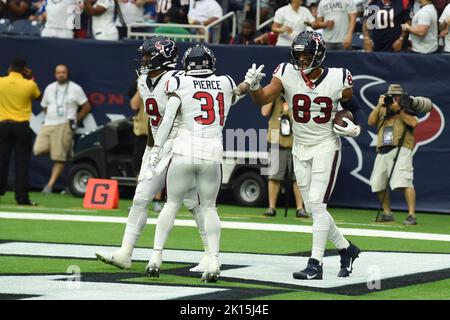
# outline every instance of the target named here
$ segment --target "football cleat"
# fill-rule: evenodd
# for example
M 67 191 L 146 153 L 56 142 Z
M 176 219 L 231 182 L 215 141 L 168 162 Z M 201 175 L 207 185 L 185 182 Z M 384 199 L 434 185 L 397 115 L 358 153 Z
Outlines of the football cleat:
M 207 268 L 209 256 L 206 254 L 204 254 L 198 265 L 197 265 L 188 270 L 191 272 L 200 272 L 202 273 L 206 271 L 206 266 Z
M 208 283 L 213 283 L 217 282 L 218 279 L 220 274 L 220 265 L 217 257 L 211 256 L 208 260 L 208 264 L 206 269 L 204 273 L 202 274 L 201 281 Z
M 158 278 L 160 274 L 160 267 L 162 263 L 162 253 L 163 252 L 154 250 L 151 258 L 147 266 L 146 265 L 145 274 L 149 277 L 156 277 Z
M 323 270 L 322 266 L 317 259 L 309 258 L 307 266 L 304 270 L 297 272 L 293 273 L 293 277 L 296 279 L 307 280 L 322 280 L 323 276 Z
M 344 249 L 338 251 L 341 257 L 340 262 L 340 268 L 341 268 L 338 274 L 338 277 L 348 277 L 352 271 L 353 269 L 353 264 L 355 259 L 358 258 L 359 254 L 361 251 L 358 247 L 354 245 L 350 242 L 350 244 L 348 248 Z
M 98 260 L 104 263 L 112 265 L 121 269 L 126 269 L 130 268 L 132 264 L 131 257 L 128 256 L 120 253 L 119 250 L 111 253 L 103 252 L 96 252 L 95 254 Z

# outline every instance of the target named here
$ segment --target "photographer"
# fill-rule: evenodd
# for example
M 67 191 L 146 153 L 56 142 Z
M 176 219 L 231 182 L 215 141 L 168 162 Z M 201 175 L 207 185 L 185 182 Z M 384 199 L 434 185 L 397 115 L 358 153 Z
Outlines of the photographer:
M 41 93 L 36 83 L 32 79 L 33 77 L 32 72 L 27 66 L 25 60 L 16 57 L 10 65 L 7 77 L 0 77 L 0 196 L 4 195 L 7 186 L 8 178 L 9 161 L 14 148 L 15 168 L 15 198 L 18 205 L 36 205 L 36 203 L 30 200 L 28 192 L 29 165 L 31 156 L 32 142 L 33 133 L 30 127 L 30 121 L 32 109 L 32 99 L 40 99 Z
M 48 194 L 52 192 L 53 187 L 64 168 L 66 162 L 71 151 L 73 136 L 77 126 L 90 111 L 91 107 L 85 94 L 82 88 L 74 82 L 69 80 L 69 68 L 65 65 L 61 64 L 56 66 L 55 71 L 55 77 L 56 81 L 48 85 L 45 90 L 41 104 L 45 114 L 45 119 L 44 124 L 37 136 L 34 144 L 33 151 L 36 156 L 50 154 L 50 158 L 54 162 L 50 178 L 47 184 L 42 191 L 43 194 Z
M 387 183 L 390 177 L 389 184 L 392 190 L 403 189 L 408 208 L 408 217 L 404 222 L 405 225 L 413 225 L 418 224 L 415 215 L 415 205 L 416 199 L 415 190 L 413 184 L 413 167 L 412 160 L 414 145 L 414 129 L 418 123 L 416 112 L 411 106 L 405 106 L 411 99 L 406 94 L 400 85 L 391 84 L 386 95 L 381 95 L 379 99 L 378 104 L 368 117 L 368 125 L 377 127 L 377 155 L 370 181 L 371 181 L 372 192 L 376 192 L 383 207 L 383 212 L 376 221 L 379 222 L 387 222 L 396 220 L 392 214 L 390 206 L 390 200 Z
M 261 114 L 266 117 L 269 117 L 268 130 L 268 140 L 270 152 L 269 179 L 268 185 L 269 205 L 269 209 L 262 215 L 271 217 L 276 215 L 276 206 L 279 192 L 280 192 L 282 183 L 287 173 L 288 179 L 287 185 L 290 189 L 291 182 L 297 208 L 296 215 L 297 218 L 309 218 L 304 208 L 302 196 L 293 171 L 293 160 L 292 151 L 293 137 L 290 124 L 293 120 L 289 114 L 287 104 L 281 96 L 261 108 Z

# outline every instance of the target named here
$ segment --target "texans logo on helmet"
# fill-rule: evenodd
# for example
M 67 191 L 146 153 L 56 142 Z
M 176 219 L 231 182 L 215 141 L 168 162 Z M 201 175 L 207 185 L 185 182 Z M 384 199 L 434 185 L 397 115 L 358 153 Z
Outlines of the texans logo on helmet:
M 175 44 L 173 41 L 169 40 L 161 40 L 156 43 L 155 46 L 164 57 L 169 58 L 170 58 L 171 55 L 175 48 Z
M 322 36 L 320 34 L 316 34 L 312 36 L 312 39 L 317 42 L 322 42 L 323 40 Z

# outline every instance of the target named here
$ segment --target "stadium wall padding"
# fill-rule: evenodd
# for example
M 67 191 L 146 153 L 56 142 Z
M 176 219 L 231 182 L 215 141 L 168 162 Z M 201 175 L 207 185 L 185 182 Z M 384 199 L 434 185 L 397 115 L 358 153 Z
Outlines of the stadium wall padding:
M 431 113 L 422 117 L 416 132 L 417 147 L 414 159 L 415 175 L 414 182 L 417 193 L 417 210 L 450 213 L 450 130 L 448 125 L 450 118 L 450 55 L 426 55 L 399 53 L 329 52 L 325 61 L 326 66 L 347 68 L 353 75 L 355 95 L 367 115 L 377 102 L 379 95 L 386 92 L 389 83 L 399 83 L 412 95 L 431 97 L 435 105 Z M 10 61 L 17 56 L 25 58 L 32 69 L 41 89 L 54 80 L 53 71 L 56 64 L 63 63 L 69 66 L 72 79 L 83 87 L 93 105 L 94 125 L 100 125 L 118 117 L 132 115 L 127 94 L 128 89 L 135 78 L 135 59 L 140 41 L 126 40 L 118 42 L 83 40 L 46 39 L 23 37 L 2 37 L 0 39 L 0 74 L 5 75 Z M 330 205 L 347 207 L 376 208 L 378 203 L 375 195 L 371 193 L 368 182 L 376 154 L 372 143 L 376 128 L 366 126 L 358 139 L 343 139 L 343 155 L 339 174 Z M 269 83 L 272 72 L 280 62 L 288 61 L 288 49 L 278 47 L 213 45 L 212 49 L 217 59 L 217 74 L 228 73 L 237 83 L 242 80 L 248 67 L 253 63 L 264 64 L 267 76 L 262 82 Z M 265 129 L 268 121 L 261 116 L 259 109 L 247 97 L 231 110 L 225 128 L 241 128 L 245 130 L 252 128 Z M 45 184 L 50 174 L 51 162 L 46 158 L 32 158 L 30 173 L 31 187 L 40 188 Z M 406 206 L 402 193 L 394 192 L 392 200 L 394 208 L 404 210 Z M 36 101 L 33 105 L 33 112 L 36 116 L 42 111 Z M 180 58 L 189 44 L 179 43 Z

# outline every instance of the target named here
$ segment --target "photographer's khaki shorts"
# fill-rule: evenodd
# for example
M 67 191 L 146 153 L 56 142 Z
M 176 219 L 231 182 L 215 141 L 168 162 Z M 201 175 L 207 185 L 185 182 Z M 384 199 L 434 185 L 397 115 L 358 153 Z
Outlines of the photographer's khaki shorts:
M 274 144 L 270 144 L 270 159 L 268 171 L 269 179 L 272 180 L 283 181 L 287 169 L 291 173 L 291 177 L 292 181 L 296 181 L 295 175 L 293 171 L 293 160 L 292 149 L 288 148 L 282 148 L 278 145 Z
M 41 128 L 41 130 L 37 136 L 34 144 L 33 151 L 34 155 L 43 155 L 50 154 L 51 160 L 59 162 L 65 162 L 69 155 L 71 150 L 73 137 L 73 131 L 70 126 L 69 121 L 68 123 L 57 125 L 46 125 Z
M 413 179 L 412 150 L 402 146 L 390 182 L 390 186 L 392 190 L 401 188 L 413 187 Z M 385 190 L 387 187 L 387 181 L 393 165 L 395 156 L 397 152 L 397 148 L 395 148 L 386 154 L 378 154 L 375 160 L 374 166 L 370 180 L 372 192 L 377 192 Z

